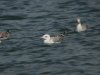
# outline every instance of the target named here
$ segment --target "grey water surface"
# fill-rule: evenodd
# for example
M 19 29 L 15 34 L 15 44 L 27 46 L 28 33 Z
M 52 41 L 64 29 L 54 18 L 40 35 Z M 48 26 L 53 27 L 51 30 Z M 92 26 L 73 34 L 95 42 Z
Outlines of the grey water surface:
M 0 43 L 0 75 L 100 75 L 100 0 L 0 0 L 0 31 L 5 31 L 9 29 L 11 34 L 9 38 L 10 39 L 5 40 Z M 44 44 L 42 39 L 40 39 L 41 36 L 46 33 L 53 35 L 59 34 L 64 32 L 65 30 L 66 32 L 65 38 L 63 42 L 59 44 L 49 45 Z M 89 28 L 86 32 L 83 32 L 79 33 L 75 32 L 75 28 L 77 23 L 76 18 L 80 16 L 82 24 L 87 24 Z

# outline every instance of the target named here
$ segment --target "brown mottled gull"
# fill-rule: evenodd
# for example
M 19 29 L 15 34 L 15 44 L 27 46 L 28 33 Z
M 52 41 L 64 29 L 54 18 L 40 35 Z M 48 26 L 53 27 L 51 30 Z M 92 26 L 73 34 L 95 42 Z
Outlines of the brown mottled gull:
M 42 36 L 43 37 L 40 37 L 44 39 L 44 43 L 48 44 L 59 43 L 64 39 L 64 35 L 62 34 L 54 36 L 50 36 L 49 34 L 46 34 Z

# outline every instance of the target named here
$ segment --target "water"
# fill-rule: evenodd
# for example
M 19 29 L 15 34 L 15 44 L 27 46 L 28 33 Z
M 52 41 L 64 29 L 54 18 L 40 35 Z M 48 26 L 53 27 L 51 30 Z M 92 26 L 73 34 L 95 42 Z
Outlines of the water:
M 9 39 L 3 41 L 0 45 L 0 75 L 100 75 L 100 1 L 98 0 L 0 0 L 0 31 L 5 31 L 6 29 L 10 29 L 11 35 Z M 67 28 L 71 31 L 75 31 L 75 25 L 77 24 L 76 20 L 77 16 L 81 18 L 82 23 L 87 24 L 88 24 L 89 28 L 87 32 L 77 33 L 76 32 L 67 34 L 63 42 L 59 44 L 51 45 L 47 45 L 43 44 L 43 42 L 40 38 L 43 34 L 48 33 L 52 35 L 61 33 L 67 29 Z

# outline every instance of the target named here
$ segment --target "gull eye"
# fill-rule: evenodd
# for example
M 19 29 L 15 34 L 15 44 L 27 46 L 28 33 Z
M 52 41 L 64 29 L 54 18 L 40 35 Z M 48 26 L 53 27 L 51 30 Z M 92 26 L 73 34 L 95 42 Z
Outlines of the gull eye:
M 47 38 L 47 36 L 44 37 Z

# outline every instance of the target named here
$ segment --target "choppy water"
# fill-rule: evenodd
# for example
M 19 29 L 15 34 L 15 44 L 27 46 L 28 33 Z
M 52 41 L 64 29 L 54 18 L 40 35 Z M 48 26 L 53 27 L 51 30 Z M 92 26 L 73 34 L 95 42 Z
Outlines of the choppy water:
M 0 31 L 5 31 L 6 29 L 10 29 L 11 34 L 10 38 L 4 41 L 0 44 L 0 75 L 100 75 L 100 0 L 0 0 Z M 89 28 L 90 29 L 86 32 L 78 33 L 74 33 L 66 34 L 65 40 L 60 44 L 52 45 L 49 46 L 42 43 L 44 42 L 39 38 L 45 33 L 54 34 L 58 34 L 62 32 L 68 28 L 72 31 L 75 30 L 76 20 L 77 17 L 81 17 L 82 23 L 87 24 L 88 24 Z

